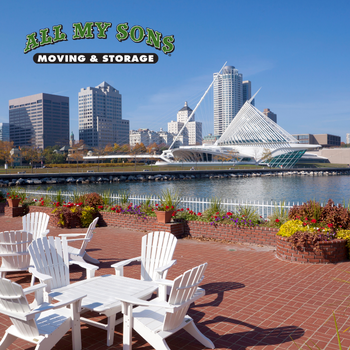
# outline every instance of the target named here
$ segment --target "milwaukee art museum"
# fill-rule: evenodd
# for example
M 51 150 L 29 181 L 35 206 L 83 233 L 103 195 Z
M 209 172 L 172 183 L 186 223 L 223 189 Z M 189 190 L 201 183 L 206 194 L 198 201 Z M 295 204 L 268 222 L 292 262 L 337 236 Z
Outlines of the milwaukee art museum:
M 184 146 L 166 151 L 161 156 L 161 161 L 157 162 L 158 165 L 194 165 L 198 166 L 219 165 L 225 163 L 225 165 L 245 164 L 266 165 L 273 167 L 291 168 L 299 161 L 306 151 L 317 149 L 319 145 L 302 144 L 295 138 L 252 105 L 255 94 L 251 99 L 247 100 L 221 136 L 213 145 L 189 146 Z

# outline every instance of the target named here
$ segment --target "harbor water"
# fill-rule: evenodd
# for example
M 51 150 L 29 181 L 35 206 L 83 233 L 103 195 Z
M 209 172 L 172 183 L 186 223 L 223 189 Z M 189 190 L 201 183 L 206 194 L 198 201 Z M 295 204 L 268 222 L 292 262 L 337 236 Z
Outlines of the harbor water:
M 267 177 L 259 177 L 212 179 L 205 178 L 199 179 L 172 181 L 121 182 L 117 183 L 65 184 L 32 186 L 34 185 L 29 185 L 25 187 L 27 191 L 49 190 L 56 191 L 60 189 L 63 191 L 95 192 L 102 193 L 106 191 L 113 193 L 119 193 L 127 191 L 133 194 L 144 195 L 159 195 L 164 189 L 177 190 L 180 195 L 184 197 L 211 198 L 216 197 L 218 198 L 253 201 L 275 201 L 298 202 L 305 202 L 309 200 L 315 200 L 321 202 L 327 202 L 330 198 L 336 203 L 347 204 L 350 200 L 350 177 L 346 175 L 340 175 L 338 176 L 289 176 Z

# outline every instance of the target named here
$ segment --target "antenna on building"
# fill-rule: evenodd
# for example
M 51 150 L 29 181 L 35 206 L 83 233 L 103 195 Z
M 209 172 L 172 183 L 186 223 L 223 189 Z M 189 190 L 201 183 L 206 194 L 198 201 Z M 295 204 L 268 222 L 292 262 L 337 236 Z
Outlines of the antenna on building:
M 224 67 L 226 66 L 227 60 L 220 70 L 218 75 L 216 75 L 212 82 L 196 106 L 179 132 L 174 139 L 168 150 L 171 150 L 177 139 L 181 134 L 192 117 L 206 95 L 209 91 L 211 87 Z M 187 101 L 185 104 L 186 105 Z

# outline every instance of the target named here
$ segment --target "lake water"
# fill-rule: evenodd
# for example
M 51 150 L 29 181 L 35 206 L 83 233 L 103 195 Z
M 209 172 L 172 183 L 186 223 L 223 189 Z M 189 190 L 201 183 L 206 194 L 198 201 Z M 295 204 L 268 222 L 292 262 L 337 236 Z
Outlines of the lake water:
M 55 191 L 59 189 L 63 191 L 70 191 L 95 192 L 102 193 L 109 190 L 113 193 L 118 193 L 126 190 L 133 194 L 146 195 L 158 195 L 164 189 L 171 189 L 178 190 L 181 196 L 187 197 L 210 198 L 215 197 L 227 199 L 276 201 L 306 202 L 310 199 L 325 202 L 330 198 L 336 203 L 348 203 L 350 199 L 350 176 L 342 175 L 338 176 L 294 176 L 272 177 L 233 178 L 217 179 L 203 179 L 172 181 L 160 181 L 136 182 L 104 184 L 54 185 L 26 186 L 28 191 L 35 190 L 44 190 L 49 189 Z

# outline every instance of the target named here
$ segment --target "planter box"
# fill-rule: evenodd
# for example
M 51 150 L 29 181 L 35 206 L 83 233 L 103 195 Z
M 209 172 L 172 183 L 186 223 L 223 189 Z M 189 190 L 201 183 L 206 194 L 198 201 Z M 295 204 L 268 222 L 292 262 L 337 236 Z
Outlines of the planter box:
M 9 207 L 14 207 L 12 208 L 18 207 L 21 199 L 19 198 L 17 199 L 7 199 L 7 200 Z
M 27 206 L 15 207 L 9 207 L 7 205 L 4 209 L 5 216 L 8 217 L 14 217 L 23 216 L 27 214 L 29 210 Z
M 280 259 L 293 262 L 306 263 L 318 264 L 335 263 L 341 262 L 347 260 L 348 254 L 348 250 L 346 246 L 346 240 L 336 239 L 331 241 L 319 242 L 320 251 L 315 252 L 312 247 L 306 247 L 301 250 L 297 249 L 289 242 L 287 242 L 287 238 L 280 236 L 276 236 L 276 256 Z
M 172 214 L 175 212 L 173 211 L 156 211 L 156 214 L 158 222 L 163 223 L 170 223 L 172 216 Z

